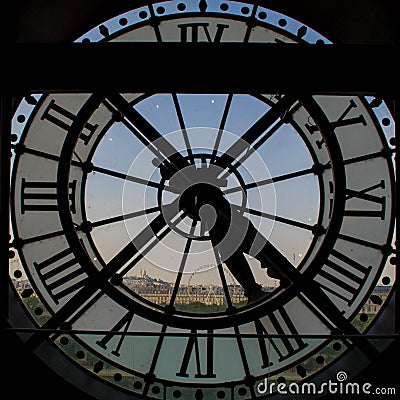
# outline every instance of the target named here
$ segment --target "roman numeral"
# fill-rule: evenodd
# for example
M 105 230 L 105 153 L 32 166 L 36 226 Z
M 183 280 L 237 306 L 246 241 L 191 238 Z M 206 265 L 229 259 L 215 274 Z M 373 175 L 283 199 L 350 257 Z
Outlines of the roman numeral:
M 26 181 L 26 179 L 22 177 L 21 184 L 21 213 L 23 214 L 28 211 L 58 211 L 59 209 L 57 199 L 57 182 Z M 75 201 L 76 193 L 76 180 L 69 183 L 69 190 L 70 210 L 72 213 L 76 213 L 76 205 Z
M 374 204 L 380 206 L 380 210 L 362 210 L 346 209 L 344 215 L 352 217 L 374 217 L 379 218 L 383 220 L 385 218 L 386 200 L 385 196 L 378 196 L 370 194 L 370 192 L 376 189 L 382 188 L 383 190 L 385 187 L 385 181 L 381 180 L 379 183 L 358 191 L 350 189 L 346 189 L 346 200 L 357 198 L 358 199 L 363 200 L 369 204 Z
M 188 339 L 187 345 L 184 354 L 180 370 L 176 375 L 182 377 L 189 377 L 188 371 L 188 367 L 193 351 L 195 356 L 196 374 L 193 376 L 196 378 L 210 378 L 217 377 L 213 371 L 214 355 L 214 339 L 212 335 L 213 330 L 208 330 L 207 333 L 211 335 L 206 337 L 205 342 L 205 350 L 204 345 L 200 346 L 199 341 L 196 330 L 192 330 L 191 333 L 192 334 Z M 205 353 L 205 372 L 203 372 L 200 359 L 201 359 L 200 352 L 202 349 Z M 200 347 L 204 347 L 201 349 L 200 351 Z
M 319 280 L 319 285 L 328 292 L 341 299 L 349 305 L 351 305 L 357 297 L 372 268 L 371 266 L 366 267 L 342 253 L 336 250 L 332 250 L 331 255 L 334 259 L 329 258 L 317 276 L 324 278 L 324 281 Z
M 56 304 L 58 304 L 61 299 L 77 290 L 84 285 L 88 278 L 86 274 L 82 271 L 80 267 L 76 268 L 78 263 L 71 249 L 66 249 L 39 263 L 33 262 L 34 267 L 41 278 L 44 285 Z
M 54 99 L 52 99 L 44 112 L 41 117 L 41 120 L 46 120 L 56 125 L 67 132 L 68 132 L 72 124 L 77 116 L 73 113 L 57 104 Z M 80 133 L 80 138 L 86 146 L 98 127 L 98 124 L 94 125 L 88 122 L 84 126 L 84 131 Z
M 294 324 L 290 318 L 286 310 L 282 307 L 267 316 L 268 317 L 277 335 L 278 334 L 283 335 L 280 339 L 275 337 L 271 338 L 258 337 L 259 347 L 263 363 L 261 368 L 266 368 L 272 364 L 270 351 L 272 348 L 278 356 L 278 361 L 283 361 L 293 356 L 309 345 L 303 341 L 300 337 L 292 337 L 294 338 L 285 337 L 285 335 L 297 335 L 299 334 Z M 267 336 L 274 333 L 268 331 L 259 319 L 254 322 L 257 334 Z
M 134 316 L 133 311 L 128 311 L 113 327 L 111 330 L 114 331 L 122 331 L 123 333 L 119 335 L 119 339 L 117 345 L 115 349 L 111 351 L 112 354 L 118 357 L 120 356 L 120 349 L 125 338 L 130 324 Z M 96 344 L 103 348 L 103 349 L 107 349 L 107 346 L 110 341 L 116 334 L 115 333 L 111 333 L 104 336 L 102 340 L 96 341 Z
M 209 30 L 209 23 L 205 22 L 206 23 L 199 23 L 181 24 L 177 26 L 180 30 L 180 36 L 181 42 L 185 43 L 190 41 L 193 42 L 199 42 L 199 34 L 202 30 L 205 34 L 208 42 L 212 42 L 216 43 L 220 42 L 223 34 L 224 30 L 229 27 L 229 25 L 223 24 L 217 24 L 217 29 L 213 39 Z M 190 39 L 189 38 L 189 32 L 191 32 Z
M 347 117 L 349 113 L 352 109 L 357 108 L 357 106 L 354 100 L 350 100 L 349 105 L 340 116 L 336 121 L 330 121 L 329 123 L 331 127 L 335 129 L 335 128 L 348 126 L 357 124 L 361 124 L 366 127 L 367 123 L 362 113 L 356 117 Z M 319 130 L 318 126 L 306 123 L 305 125 L 311 135 L 312 134 Z

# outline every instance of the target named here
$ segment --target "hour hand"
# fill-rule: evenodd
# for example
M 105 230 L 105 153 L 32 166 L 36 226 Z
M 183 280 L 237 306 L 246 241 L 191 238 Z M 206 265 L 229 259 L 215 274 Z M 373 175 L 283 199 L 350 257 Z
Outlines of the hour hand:
M 280 280 L 280 285 L 284 287 L 288 286 L 289 284 L 297 279 L 299 274 L 295 267 L 290 262 L 282 253 L 255 228 L 251 221 L 248 221 L 247 231 L 243 243 L 243 251 L 255 258 L 261 263 L 261 268 L 266 269 L 268 277 Z
M 266 242 L 260 253 L 255 256 L 261 263 L 261 268 L 266 269 L 266 272 L 269 277 L 280 280 L 280 287 L 286 287 L 290 285 L 294 278 L 293 271 L 295 268 L 286 257 L 281 254 L 270 242 Z M 295 274 L 297 276 L 297 269 Z

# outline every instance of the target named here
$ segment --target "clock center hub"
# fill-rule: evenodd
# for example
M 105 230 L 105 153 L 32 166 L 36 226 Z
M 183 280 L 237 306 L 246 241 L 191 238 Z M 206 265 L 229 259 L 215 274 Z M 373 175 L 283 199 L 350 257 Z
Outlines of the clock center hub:
M 220 200 L 223 195 L 222 191 L 218 188 L 207 183 L 196 183 L 185 190 L 181 195 L 179 201 L 179 206 L 180 210 L 185 212 L 193 219 L 202 220 L 210 214 L 213 214 L 218 207 Z

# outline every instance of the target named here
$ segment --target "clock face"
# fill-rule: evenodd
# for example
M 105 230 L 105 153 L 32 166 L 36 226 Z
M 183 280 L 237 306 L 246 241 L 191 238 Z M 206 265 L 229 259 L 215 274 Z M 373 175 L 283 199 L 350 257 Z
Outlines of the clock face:
M 10 273 L 20 309 L 15 324 L 46 329 L 47 335 L 35 333 L 23 337 L 29 347 L 80 386 L 91 376 L 90 393 L 102 399 L 117 391 L 121 398 L 221 398 L 248 399 L 266 396 L 258 388 L 265 378 L 281 383 L 316 378 L 319 372 L 334 368 L 350 350 L 366 362 L 379 354 L 379 347 L 364 339 L 338 339 L 337 334 L 356 335 L 378 325 L 377 308 L 390 296 L 394 275 L 391 259 L 394 251 L 394 121 L 381 99 L 352 96 L 295 96 L 283 94 L 229 94 L 162 93 L 56 94 L 30 95 L 22 100 L 13 122 L 12 147 Z M 168 2 L 144 6 L 100 24 L 77 41 L 278 42 L 330 42 L 307 26 L 257 5 L 234 2 Z

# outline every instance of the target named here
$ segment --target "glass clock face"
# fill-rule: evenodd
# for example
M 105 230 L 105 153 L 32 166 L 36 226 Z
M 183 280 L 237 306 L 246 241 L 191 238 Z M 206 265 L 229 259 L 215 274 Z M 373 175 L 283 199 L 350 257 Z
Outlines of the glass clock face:
M 72 381 L 101 399 L 117 392 L 120 398 L 217 398 L 248 399 L 266 396 L 258 388 L 265 378 L 281 383 L 315 378 L 321 372 L 334 368 L 347 352 L 356 351 L 361 364 L 376 357 L 380 348 L 367 340 L 337 339 L 337 334 L 357 335 L 378 324 L 378 308 L 390 297 L 394 274 L 390 261 L 394 248 L 394 224 L 393 119 L 382 99 L 347 96 L 298 97 L 284 94 L 232 94 L 158 93 L 60 94 L 33 94 L 22 100 L 13 120 L 11 196 L 10 273 L 19 310 L 15 325 L 48 329 L 49 335 L 25 334 L 26 344 Z M 202 1 L 198 2 L 169 2 L 146 5 L 112 19 L 94 28 L 76 41 L 277 42 L 330 42 L 307 26 L 256 4 Z M 90 377 L 94 381 L 88 388 L 81 383 Z

